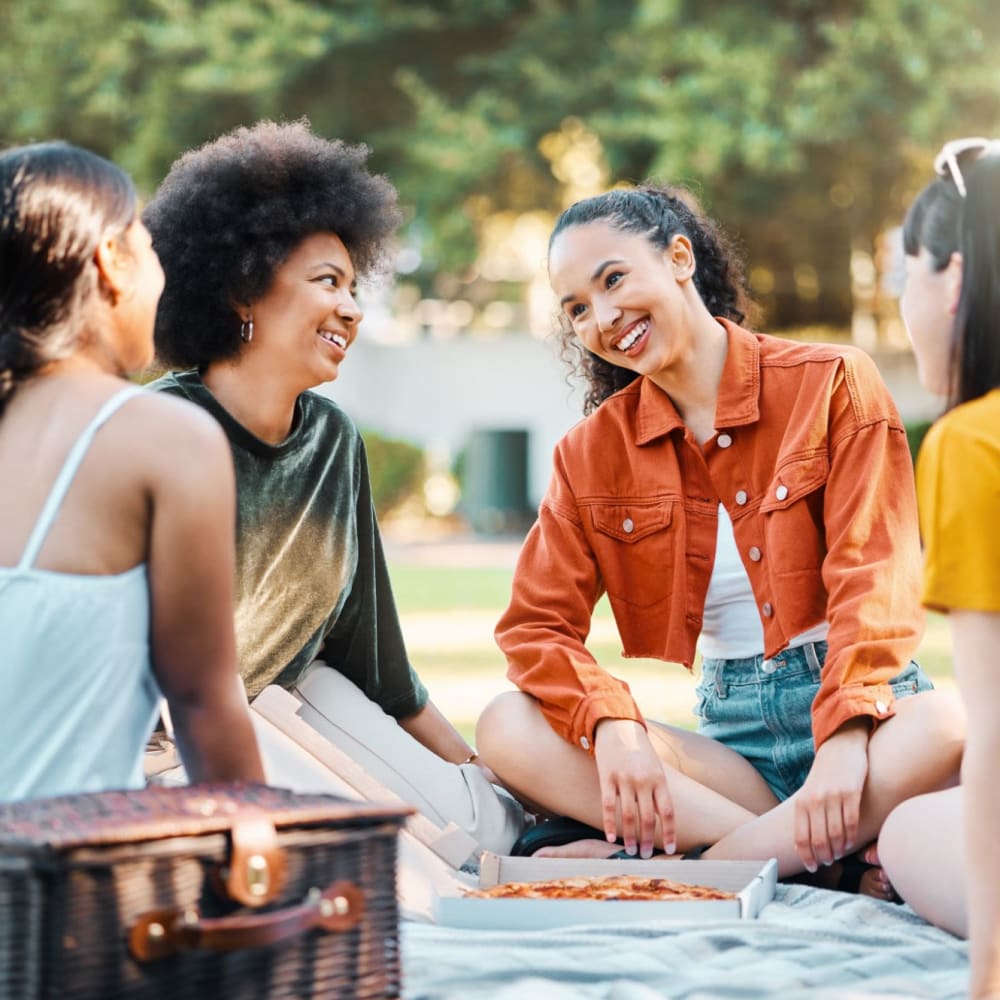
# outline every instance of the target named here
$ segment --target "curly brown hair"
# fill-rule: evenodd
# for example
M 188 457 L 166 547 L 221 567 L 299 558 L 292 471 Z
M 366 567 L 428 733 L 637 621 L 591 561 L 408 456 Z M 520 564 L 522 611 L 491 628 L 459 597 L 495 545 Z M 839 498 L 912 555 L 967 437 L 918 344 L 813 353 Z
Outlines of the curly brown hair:
M 742 262 L 729 239 L 718 225 L 703 213 L 693 194 L 683 187 L 661 187 L 648 183 L 631 189 L 617 189 L 577 202 L 563 212 L 557 220 L 549 241 L 550 251 L 556 237 L 568 228 L 602 221 L 623 232 L 643 234 L 658 249 L 666 248 L 675 235 L 682 234 L 690 238 L 696 262 L 694 285 L 706 306 L 713 314 L 742 324 L 750 304 L 745 288 Z M 561 317 L 560 342 L 562 358 L 570 365 L 571 374 L 583 378 L 587 385 L 583 409 L 589 415 L 608 397 L 634 381 L 639 373 L 614 365 L 585 349 L 565 319 Z
M 166 366 L 203 369 L 215 361 L 235 357 L 241 349 L 240 322 L 233 303 L 252 303 L 267 291 L 278 268 L 304 239 L 319 232 L 334 232 L 344 243 L 359 278 L 370 274 L 386 264 L 390 242 L 401 221 L 395 189 L 386 178 L 370 173 L 366 166 L 369 148 L 317 137 L 305 121 L 286 123 L 263 121 L 251 127 L 241 127 L 179 157 L 143 213 L 167 279 L 157 314 L 155 338 L 158 357 Z

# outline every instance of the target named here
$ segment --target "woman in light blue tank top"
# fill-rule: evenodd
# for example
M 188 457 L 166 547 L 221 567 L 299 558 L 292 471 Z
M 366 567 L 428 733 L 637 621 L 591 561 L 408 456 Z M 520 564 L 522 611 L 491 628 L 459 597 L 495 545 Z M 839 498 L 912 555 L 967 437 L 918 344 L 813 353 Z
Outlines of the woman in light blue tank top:
M 125 383 L 120 376 L 148 365 L 152 354 L 152 327 L 164 276 L 136 210 L 135 191 L 126 175 L 108 161 L 75 147 L 54 143 L 12 149 L 0 155 L 0 691 L 0 801 L 144 785 L 142 756 L 164 692 L 188 769 L 195 780 L 263 779 L 260 757 L 236 671 L 232 618 L 233 479 L 226 440 L 213 422 L 194 407 Z

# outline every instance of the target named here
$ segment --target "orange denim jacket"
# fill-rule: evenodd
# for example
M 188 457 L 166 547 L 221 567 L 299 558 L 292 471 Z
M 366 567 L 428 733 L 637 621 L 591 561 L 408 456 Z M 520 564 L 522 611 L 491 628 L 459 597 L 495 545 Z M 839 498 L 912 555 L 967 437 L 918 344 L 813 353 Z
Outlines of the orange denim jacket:
M 667 394 L 643 377 L 605 401 L 557 444 L 552 481 L 519 557 L 510 604 L 497 626 L 496 638 L 509 663 L 508 678 L 538 700 L 549 723 L 560 736 L 592 752 L 595 725 L 604 718 L 627 718 L 646 724 L 626 684 L 603 669 L 585 647 L 595 603 L 606 590 L 627 657 L 651 657 L 692 666 L 714 559 L 719 502 L 725 505 L 761 616 L 767 658 L 776 656 L 795 636 L 827 619 L 829 648 L 811 721 L 817 748 L 847 720 L 864 715 L 883 720 L 894 714 L 890 680 L 905 667 L 919 640 L 923 622 L 920 600 L 921 560 L 912 465 L 903 425 L 872 360 L 860 350 L 840 346 L 803 344 L 755 334 L 720 319 L 728 333 L 728 353 L 719 389 L 715 436 L 702 448 L 685 426 Z

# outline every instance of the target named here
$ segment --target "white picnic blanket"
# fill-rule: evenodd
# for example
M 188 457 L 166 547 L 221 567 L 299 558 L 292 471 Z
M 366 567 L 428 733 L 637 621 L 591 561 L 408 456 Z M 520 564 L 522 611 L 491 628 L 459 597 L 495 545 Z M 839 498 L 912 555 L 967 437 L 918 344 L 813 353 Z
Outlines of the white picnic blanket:
M 657 1000 L 668 997 L 677 1000 L 860 1000 L 889 996 L 920 1000 L 959 1000 L 967 995 L 968 957 L 967 944 L 925 923 L 906 907 L 820 889 L 779 885 L 775 901 L 765 907 L 757 920 L 704 923 L 647 923 L 619 927 L 580 927 L 528 932 L 463 930 L 407 921 L 402 924 L 404 999 L 413 1000 Z
M 967 993 L 968 957 L 967 944 L 926 924 L 906 907 L 821 889 L 778 885 L 775 901 L 767 905 L 756 920 L 713 922 L 667 922 L 530 931 L 462 930 L 411 920 L 401 922 L 404 1000 L 763 1000 L 860 1000 L 889 996 L 911 1000 L 963 1000 Z M 353 797 L 350 787 L 323 763 L 323 750 L 306 750 L 294 725 L 297 702 L 284 692 L 277 692 L 288 711 L 281 717 L 252 713 L 270 781 L 305 791 L 326 791 Z M 457 878 L 473 884 L 472 875 L 459 875 L 409 832 L 400 839 L 400 904 L 406 913 L 428 919 L 435 890 L 448 892 Z

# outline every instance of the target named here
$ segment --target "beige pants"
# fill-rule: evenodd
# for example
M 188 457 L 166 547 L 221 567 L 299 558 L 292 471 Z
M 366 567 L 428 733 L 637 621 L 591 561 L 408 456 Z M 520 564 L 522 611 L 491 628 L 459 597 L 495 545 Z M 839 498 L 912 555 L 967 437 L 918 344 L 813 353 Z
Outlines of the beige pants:
M 318 660 L 309 668 L 291 693 L 302 702 L 301 718 L 376 779 L 440 827 L 452 822 L 468 833 L 485 850 L 505 855 L 525 827 L 523 807 L 505 791 L 491 784 L 476 764 L 452 765 L 423 746 L 341 674 Z
M 456 765 L 445 761 L 419 743 L 340 673 L 319 661 L 311 665 L 291 693 L 301 704 L 300 718 L 370 775 L 441 828 L 453 823 L 471 836 L 481 849 L 505 855 L 525 827 L 525 811 L 509 793 L 491 784 L 477 765 Z M 302 765 L 302 756 L 282 752 L 280 742 L 266 739 L 258 720 L 254 719 L 268 783 L 301 791 L 327 791 L 340 790 Z M 187 779 L 168 740 L 162 748 L 146 755 L 146 773 L 158 784 L 185 784 Z

